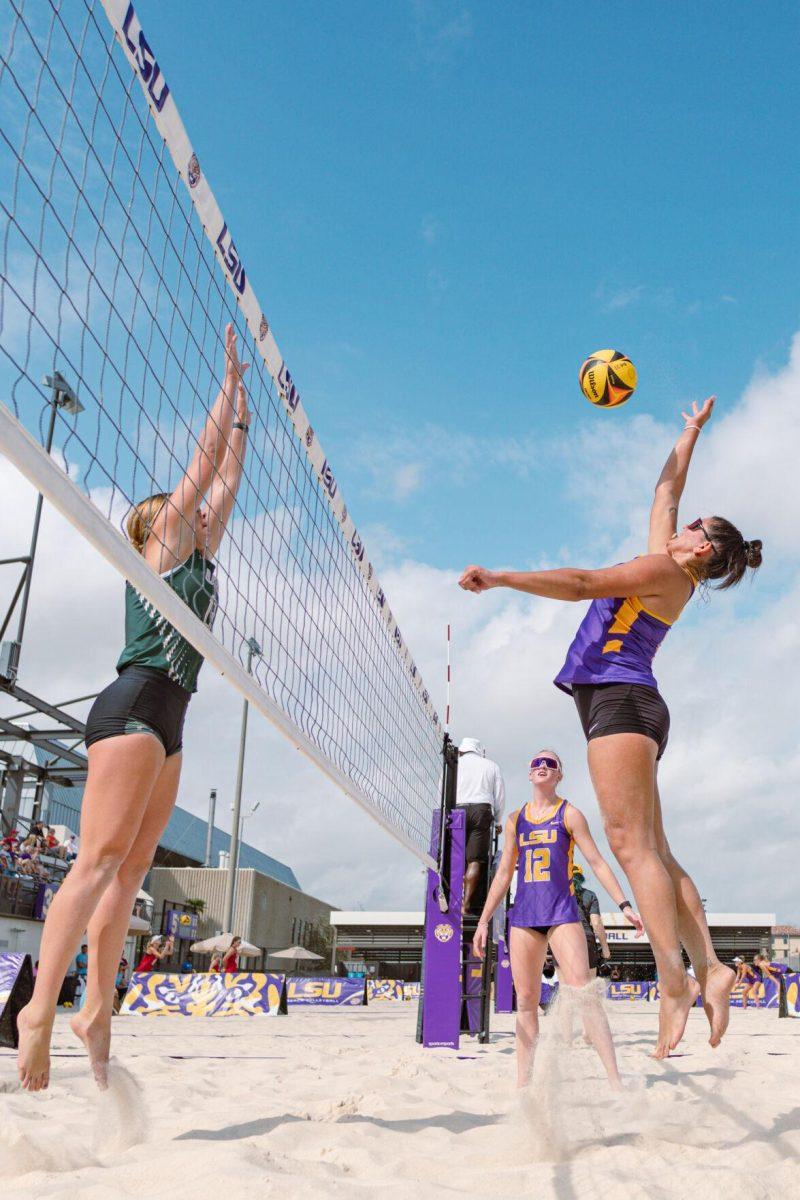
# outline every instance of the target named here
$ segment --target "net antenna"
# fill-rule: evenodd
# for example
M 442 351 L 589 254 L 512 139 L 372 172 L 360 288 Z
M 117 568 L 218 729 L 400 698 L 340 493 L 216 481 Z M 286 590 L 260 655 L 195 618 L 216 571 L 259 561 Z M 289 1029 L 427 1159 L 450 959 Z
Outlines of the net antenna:
M 162 616 L 335 783 L 426 865 L 436 866 L 429 846 L 432 815 L 439 801 L 443 729 L 256 294 L 246 265 L 185 130 L 158 55 L 128 0 L 38 0 L 0 8 L 0 450 Z M 135 550 L 120 529 L 135 502 L 175 489 L 196 449 L 224 369 L 223 336 L 228 322 L 236 328 L 241 357 L 252 363 L 246 378 L 251 419 L 241 482 L 215 563 L 220 603 L 211 629 Z M 50 401 L 41 377 L 57 373 L 84 411 L 57 410 L 51 454 L 41 446 Z M 226 498 L 204 496 L 209 519 L 220 516 Z M 251 638 L 263 649 L 249 673 L 246 665 Z

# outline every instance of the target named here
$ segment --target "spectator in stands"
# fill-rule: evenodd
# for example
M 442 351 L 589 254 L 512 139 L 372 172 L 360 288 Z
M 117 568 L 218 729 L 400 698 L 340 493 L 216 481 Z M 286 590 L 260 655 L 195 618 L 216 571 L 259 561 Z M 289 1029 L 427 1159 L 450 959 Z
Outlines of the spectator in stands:
M 32 822 L 29 833 L 29 837 L 37 839 L 37 848 L 42 849 L 46 847 L 46 836 L 44 827 L 41 821 Z
M 11 850 L 4 845 L 0 845 L 0 875 L 8 876 L 12 876 L 16 874 L 14 856 Z
M 186 958 L 182 963 L 180 967 L 180 974 L 194 974 L 194 968 L 193 964 L 190 959 Z
M 65 848 L 56 835 L 54 827 L 48 827 L 45 836 L 46 848 L 46 852 L 56 857 L 65 858 Z
M 622 982 L 622 972 L 621 968 L 618 964 L 614 964 L 611 968 L 609 977 L 612 982 Z
M 15 829 L 11 829 L 9 833 L 0 840 L 0 845 L 12 853 L 15 853 L 18 847 L 19 841 L 18 831 Z
M 162 935 L 155 935 L 148 943 L 136 969 L 137 973 L 152 971 L 162 960 L 171 956 L 174 948 L 174 941 L 172 937 L 166 938 Z
M 76 955 L 75 964 L 76 968 L 75 973 L 79 982 L 85 985 L 88 969 L 88 944 L 85 943 L 81 945 L 80 952 Z
M 20 874 L 32 876 L 43 882 L 48 879 L 49 875 L 39 860 L 39 839 L 33 835 L 29 835 L 21 845 L 17 857 L 17 869 Z
M 67 863 L 71 863 L 77 857 L 78 849 L 77 838 L 74 833 L 70 833 L 69 836 L 64 844 L 64 856 Z
M 120 961 L 115 981 L 115 996 L 113 1002 L 113 1013 L 118 1014 L 125 996 L 128 985 L 128 964 L 127 959 L 123 956 Z
M 217 950 L 212 952 L 209 968 L 209 973 L 219 973 L 221 969 L 222 957 L 222 952 Z
M 238 961 L 238 948 L 241 943 L 242 938 L 237 936 L 232 939 L 231 943 L 222 960 L 221 972 L 226 973 L 234 973 L 239 970 Z
M 483 870 L 487 870 L 491 850 L 493 825 L 499 833 L 505 804 L 505 786 L 499 765 L 486 757 L 485 749 L 477 738 L 463 738 L 459 746 L 459 756 L 456 803 L 457 807 L 465 809 L 466 867 L 462 907 L 462 913 L 469 913 Z

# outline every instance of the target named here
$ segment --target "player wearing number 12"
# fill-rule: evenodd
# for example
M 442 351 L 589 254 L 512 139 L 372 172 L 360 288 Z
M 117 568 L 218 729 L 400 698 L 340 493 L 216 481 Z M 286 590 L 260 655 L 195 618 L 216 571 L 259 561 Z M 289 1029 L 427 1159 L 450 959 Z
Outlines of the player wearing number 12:
M 643 924 L 622 891 L 612 871 L 598 851 L 583 813 L 556 794 L 563 775 L 560 758 L 552 751 L 541 751 L 530 762 L 531 801 L 508 817 L 502 858 L 488 895 L 473 943 L 477 956 L 484 957 L 490 919 L 506 893 L 516 869 L 516 894 L 509 916 L 511 969 L 517 996 L 517 1022 L 516 1031 L 518 1087 L 528 1083 L 538 1031 L 538 1012 L 542 970 L 549 940 L 558 963 L 560 984 L 569 988 L 588 989 L 579 994 L 585 1031 L 602 1061 L 612 1086 L 619 1088 L 620 1082 L 610 1029 L 597 995 L 592 992 L 588 951 L 572 881 L 573 846 L 578 845 L 595 874 L 640 935 Z

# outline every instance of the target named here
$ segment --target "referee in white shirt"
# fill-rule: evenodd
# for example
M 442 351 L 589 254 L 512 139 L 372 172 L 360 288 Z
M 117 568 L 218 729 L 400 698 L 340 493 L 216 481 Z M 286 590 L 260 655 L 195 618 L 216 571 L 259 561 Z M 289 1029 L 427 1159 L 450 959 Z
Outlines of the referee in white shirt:
M 485 755 L 485 750 L 478 739 L 464 737 L 459 746 L 456 806 L 466 809 L 466 869 L 462 913 L 468 912 L 483 869 L 489 862 L 493 824 L 500 830 L 505 802 L 505 788 L 500 767 Z

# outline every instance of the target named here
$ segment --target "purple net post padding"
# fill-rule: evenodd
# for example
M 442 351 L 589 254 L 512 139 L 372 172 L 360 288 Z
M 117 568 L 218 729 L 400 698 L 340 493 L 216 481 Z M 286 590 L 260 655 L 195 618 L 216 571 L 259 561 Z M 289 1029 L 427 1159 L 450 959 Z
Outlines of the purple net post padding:
M 438 901 L 439 882 L 437 872 L 429 869 L 426 878 L 425 930 L 424 941 L 424 978 L 422 1008 L 422 1033 L 424 1047 L 459 1048 L 461 1005 L 461 958 L 462 924 L 461 905 L 463 893 L 465 862 L 465 812 L 455 808 L 447 816 L 450 838 L 448 911 L 442 914 Z M 433 819 L 432 854 L 438 854 L 439 816 L 436 812 Z
M 471 947 L 467 945 L 464 956 L 465 991 L 466 1031 L 473 1035 L 480 1033 L 481 1023 L 481 996 L 483 977 L 483 967 L 482 960 L 473 955 Z
M 503 932 L 498 936 L 497 948 L 495 984 L 495 1012 L 499 1014 L 510 1013 L 514 1012 L 514 993 L 510 959 L 510 951 Z

